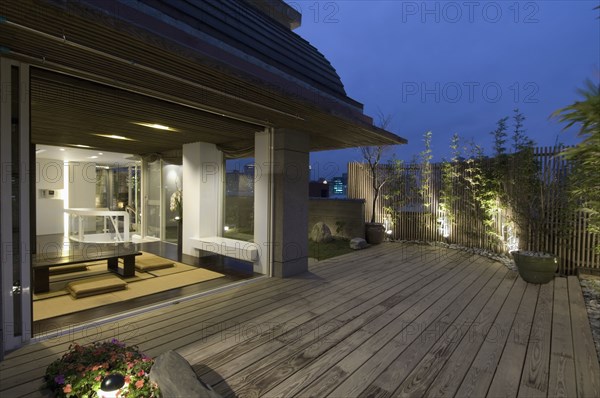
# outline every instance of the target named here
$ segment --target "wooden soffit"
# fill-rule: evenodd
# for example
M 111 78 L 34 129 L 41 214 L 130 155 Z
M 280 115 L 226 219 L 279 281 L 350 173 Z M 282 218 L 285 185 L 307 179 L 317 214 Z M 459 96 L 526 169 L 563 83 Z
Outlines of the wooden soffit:
M 306 92 L 296 97 L 261 79 L 247 76 L 175 43 L 169 42 L 140 28 L 121 23 L 115 19 L 93 13 L 73 2 L 67 11 L 44 1 L 9 1 L 3 7 L 0 22 L 0 41 L 4 55 L 27 62 L 42 69 L 51 70 L 129 92 L 151 97 L 204 113 L 195 117 L 187 114 L 187 119 L 171 108 L 164 111 L 188 121 L 207 123 L 189 131 L 198 141 L 211 130 L 212 134 L 222 134 L 222 144 L 228 144 L 233 148 L 243 148 L 252 143 L 253 137 L 248 136 L 249 130 L 268 127 L 293 129 L 310 133 L 312 151 L 371 145 L 389 145 L 406 143 L 406 139 L 373 126 L 370 119 L 316 92 L 312 101 L 306 99 Z M 33 116 L 50 114 L 52 106 L 64 108 L 53 109 L 67 114 L 66 104 L 59 101 L 56 105 L 49 104 L 47 109 L 32 110 Z M 84 111 L 79 109 L 79 116 L 85 116 Z M 231 119 L 229 125 L 221 118 Z M 139 107 L 145 101 L 137 99 Z M 207 119 L 207 113 L 215 116 Z M 37 99 L 44 101 L 42 94 Z M 103 110 L 110 113 L 106 105 Z

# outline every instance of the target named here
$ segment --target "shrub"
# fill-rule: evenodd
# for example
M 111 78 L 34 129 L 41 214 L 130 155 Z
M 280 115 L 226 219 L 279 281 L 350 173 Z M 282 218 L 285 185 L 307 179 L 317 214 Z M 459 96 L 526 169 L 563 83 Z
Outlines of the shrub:
M 83 346 L 75 343 L 69 347 L 69 351 L 60 358 L 49 365 L 46 371 L 45 378 L 48 387 L 54 392 L 56 397 L 67 397 L 90 398 L 98 396 L 96 392 L 99 388 L 104 377 L 112 373 L 118 373 L 125 377 L 125 384 L 120 391 L 120 397 L 142 397 L 146 398 L 159 396 L 158 386 L 149 380 L 149 372 L 154 362 L 153 359 L 139 352 L 136 346 L 129 347 L 115 339 L 107 342 L 97 342 Z

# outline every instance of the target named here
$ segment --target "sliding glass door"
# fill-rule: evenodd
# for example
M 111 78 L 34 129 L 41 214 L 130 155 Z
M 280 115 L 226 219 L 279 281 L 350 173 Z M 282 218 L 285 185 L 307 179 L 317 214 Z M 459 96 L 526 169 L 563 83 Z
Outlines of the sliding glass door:
M 144 206 L 142 216 L 144 223 L 144 238 L 153 238 L 157 240 L 163 239 L 161 232 L 163 230 L 162 219 L 162 188 L 162 161 L 159 159 L 151 161 L 146 161 L 144 169 Z

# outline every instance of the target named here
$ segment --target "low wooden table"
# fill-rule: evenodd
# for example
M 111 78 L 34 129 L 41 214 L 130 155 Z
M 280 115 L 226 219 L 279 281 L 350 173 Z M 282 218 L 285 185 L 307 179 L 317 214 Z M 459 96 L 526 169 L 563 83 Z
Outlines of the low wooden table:
M 78 244 L 76 247 L 70 248 L 64 252 L 57 254 L 40 253 L 32 256 L 33 286 L 34 293 L 41 293 L 49 291 L 49 270 L 51 267 L 84 263 L 105 260 L 107 261 L 107 269 L 112 272 L 116 273 L 125 277 L 130 277 L 135 275 L 135 256 L 142 254 L 133 244 Z M 119 269 L 119 258 L 123 258 L 123 270 Z

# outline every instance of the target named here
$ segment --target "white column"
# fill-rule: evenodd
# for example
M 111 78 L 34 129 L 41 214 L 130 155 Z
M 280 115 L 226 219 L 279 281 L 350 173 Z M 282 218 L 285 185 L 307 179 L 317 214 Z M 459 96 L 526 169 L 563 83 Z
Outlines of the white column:
M 273 275 L 277 277 L 288 277 L 308 271 L 308 190 L 309 168 L 309 135 L 303 132 L 284 129 L 278 129 L 273 132 L 272 165 L 273 196 L 272 211 L 272 239 L 273 256 L 272 261 Z
M 195 250 L 190 242 L 189 238 L 195 238 L 221 236 L 223 228 L 222 216 L 224 180 L 223 155 L 214 144 L 199 142 L 183 145 L 183 182 L 182 187 L 183 201 L 183 243 L 182 252 L 189 255 L 196 255 Z
M 254 266 L 254 272 L 272 276 L 272 270 L 271 266 L 272 256 L 272 247 L 270 243 L 272 240 L 272 220 L 271 216 L 273 201 L 272 181 L 273 169 L 272 153 L 273 145 L 272 141 L 273 135 L 271 128 L 255 134 L 255 174 L 254 197 L 254 241 L 259 249 L 259 260 Z

